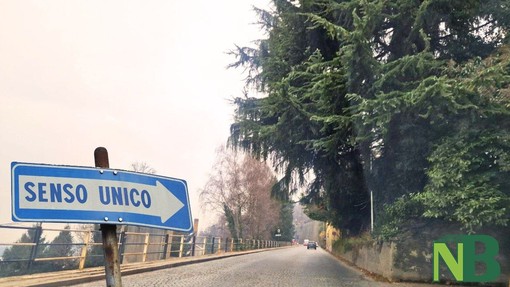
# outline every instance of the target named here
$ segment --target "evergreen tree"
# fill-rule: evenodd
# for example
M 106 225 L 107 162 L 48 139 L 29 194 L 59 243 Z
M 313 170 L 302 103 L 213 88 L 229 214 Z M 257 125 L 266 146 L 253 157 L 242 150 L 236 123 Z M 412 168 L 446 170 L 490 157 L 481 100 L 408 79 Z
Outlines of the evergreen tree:
M 68 257 L 73 256 L 74 251 L 73 246 L 73 237 L 70 230 L 70 226 L 66 225 L 63 231 L 62 231 L 57 235 L 43 252 L 42 257 L 51 258 L 55 258 Z M 67 260 L 60 260 L 48 261 L 45 265 L 45 269 L 49 271 L 67 270 L 68 269 L 76 268 L 76 260 L 71 259 Z
M 6 248 L 3 254 L 3 260 L 8 263 L 3 264 L 0 274 L 9 276 L 25 274 L 29 272 L 35 272 L 40 268 L 40 264 L 35 262 L 29 262 L 30 259 L 35 246 L 26 246 L 17 245 Z M 36 224 L 34 226 L 26 231 L 16 243 L 37 243 L 37 249 L 35 254 L 35 258 L 40 258 L 44 251 L 46 246 L 46 242 L 45 238 L 42 234 L 42 229 L 40 225 Z M 29 270 L 29 265 L 31 265 Z
M 345 78 L 338 71 L 343 69 L 340 58 L 334 56 L 340 45 L 338 39 L 328 37 L 328 31 L 311 22 L 308 15 L 320 10 L 320 6 L 310 2 L 303 3 L 297 7 L 286 1 L 275 1 L 276 12 L 268 23 L 269 39 L 261 41 L 259 50 L 238 49 L 239 61 L 236 65 L 248 64 L 253 71 L 261 69 L 259 74 L 249 79 L 250 83 L 255 82 L 261 91 L 268 93 L 267 98 L 236 98 L 237 112 L 236 122 L 232 127 L 231 143 L 246 149 L 263 158 L 271 158 L 276 164 L 276 168 L 282 170 L 286 176 L 278 183 L 277 190 L 285 192 L 279 198 L 288 198 L 295 190 L 294 183 L 304 184 L 306 173 L 313 173 L 315 179 L 308 187 L 307 195 L 302 198 L 302 203 L 316 207 L 319 212 L 308 214 L 315 218 L 329 221 L 355 233 L 361 232 L 368 222 L 368 192 L 364 182 L 360 150 L 353 145 L 355 136 L 352 124 L 348 119 L 349 113 L 346 109 L 350 103 L 345 96 L 347 91 Z M 325 117 L 334 114 L 334 119 Z
M 102 243 L 102 235 L 100 231 L 99 230 L 99 225 L 95 224 L 97 225 L 94 225 L 94 230 L 91 242 L 96 244 L 91 246 L 87 253 L 87 257 L 85 263 L 85 267 L 92 267 L 103 266 L 104 264 L 104 253 Z
M 294 239 L 295 233 L 295 228 L 293 222 L 293 215 L 294 203 L 285 203 L 281 205 L 280 214 L 280 219 L 279 223 L 277 227 L 280 231 L 280 236 L 273 236 L 273 240 L 290 242 Z
M 288 198 L 297 183 L 303 185 L 306 173 L 313 178 L 301 202 L 307 205 L 307 212 L 315 219 L 327 221 L 349 233 L 356 234 L 368 227 L 368 191 L 374 191 L 380 227 L 385 236 L 391 236 L 407 225 L 433 218 L 454 222 L 471 232 L 484 226 L 507 226 L 509 218 L 508 164 L 508 93 L 509 59 L 507 49 L 510 20 L 510 6 L 503 0 L 475 1 L 459 1 L 362 0 L 340 1 L 306 0 L 294 2 L 274 0 L 274 11 L 259 11 L 261 22 L 268 31 L 268 39 L 261 40 L 257 48 L 238 47 L 234 53 L 239 60 L 231 66 L 246 66 L 249 72 L 247 83 L 268 96 L 260 98 L 246 96 L 235 100 L 237 116 L 231 130 L 231 143 L 271 161 L 286 174 L 275 190 L 284 191 L 282 198 Z

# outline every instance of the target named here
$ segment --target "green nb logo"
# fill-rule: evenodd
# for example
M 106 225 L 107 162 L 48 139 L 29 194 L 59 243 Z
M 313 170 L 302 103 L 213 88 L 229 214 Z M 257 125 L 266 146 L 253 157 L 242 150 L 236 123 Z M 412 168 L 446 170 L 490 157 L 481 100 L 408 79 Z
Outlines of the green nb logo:
M 499 246 L 497 241 L 493 237 L 486 235 L 448 235 L 433 242 L 433 281 L 439 281 L 439 266 L 441 258 L 457 281 L 464 282 L 490 282 L 496 280 L 500 274 L 501 270 L 500 265 L 496 259 L 499 251 Z M 485 272 L 477 275 L 476 268 L 477 263 L 483 263 L 485 266 Z M 448 243 L 452 244 L 456 244 L 457 260 L 448 247 Z M 476 249 L 477 243 L 484 245 L 483 252 L 477 254 Z

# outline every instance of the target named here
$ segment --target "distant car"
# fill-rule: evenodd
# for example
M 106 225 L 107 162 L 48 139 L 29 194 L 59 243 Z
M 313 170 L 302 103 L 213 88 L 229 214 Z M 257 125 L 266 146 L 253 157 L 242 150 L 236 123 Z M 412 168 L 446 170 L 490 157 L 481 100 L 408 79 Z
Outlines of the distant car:
M 309 241 L 307 247 L 307 249 L 312 249 L 310 248 L 317 249 L 317 243 L 313 241 Z

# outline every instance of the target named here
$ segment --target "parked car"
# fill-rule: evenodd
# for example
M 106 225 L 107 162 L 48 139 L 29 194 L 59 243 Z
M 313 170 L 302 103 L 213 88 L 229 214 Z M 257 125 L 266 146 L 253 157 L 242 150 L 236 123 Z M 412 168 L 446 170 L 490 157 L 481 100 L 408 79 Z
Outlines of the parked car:
M 307 249 L 312 249 L 310 248 L 317 249 L 317 242 L 313 241 L 309 241 L 307 247 Z

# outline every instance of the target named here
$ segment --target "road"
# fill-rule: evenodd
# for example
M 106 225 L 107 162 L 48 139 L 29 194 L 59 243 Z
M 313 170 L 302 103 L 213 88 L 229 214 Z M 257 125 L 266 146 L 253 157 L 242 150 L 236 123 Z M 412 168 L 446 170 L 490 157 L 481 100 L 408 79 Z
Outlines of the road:
M 346 266 L 328 253 L 321 249 L 313 250 L 307 250 L 304 246 L 294 247 L 233 257 L 217 260 L 126 276 L 123 276 L 122 281 L 124 287 L 132 286 L 143 287 L 170 286 L 302 286 L 310 287 L 319 286 L 372 286 L 376 287 L 383 286 L 422 286 L 414 284 L 392 284 L 373 281 L 351 267 Z M 105 286 L 105 280 L 73 286 L 86 287 Z

